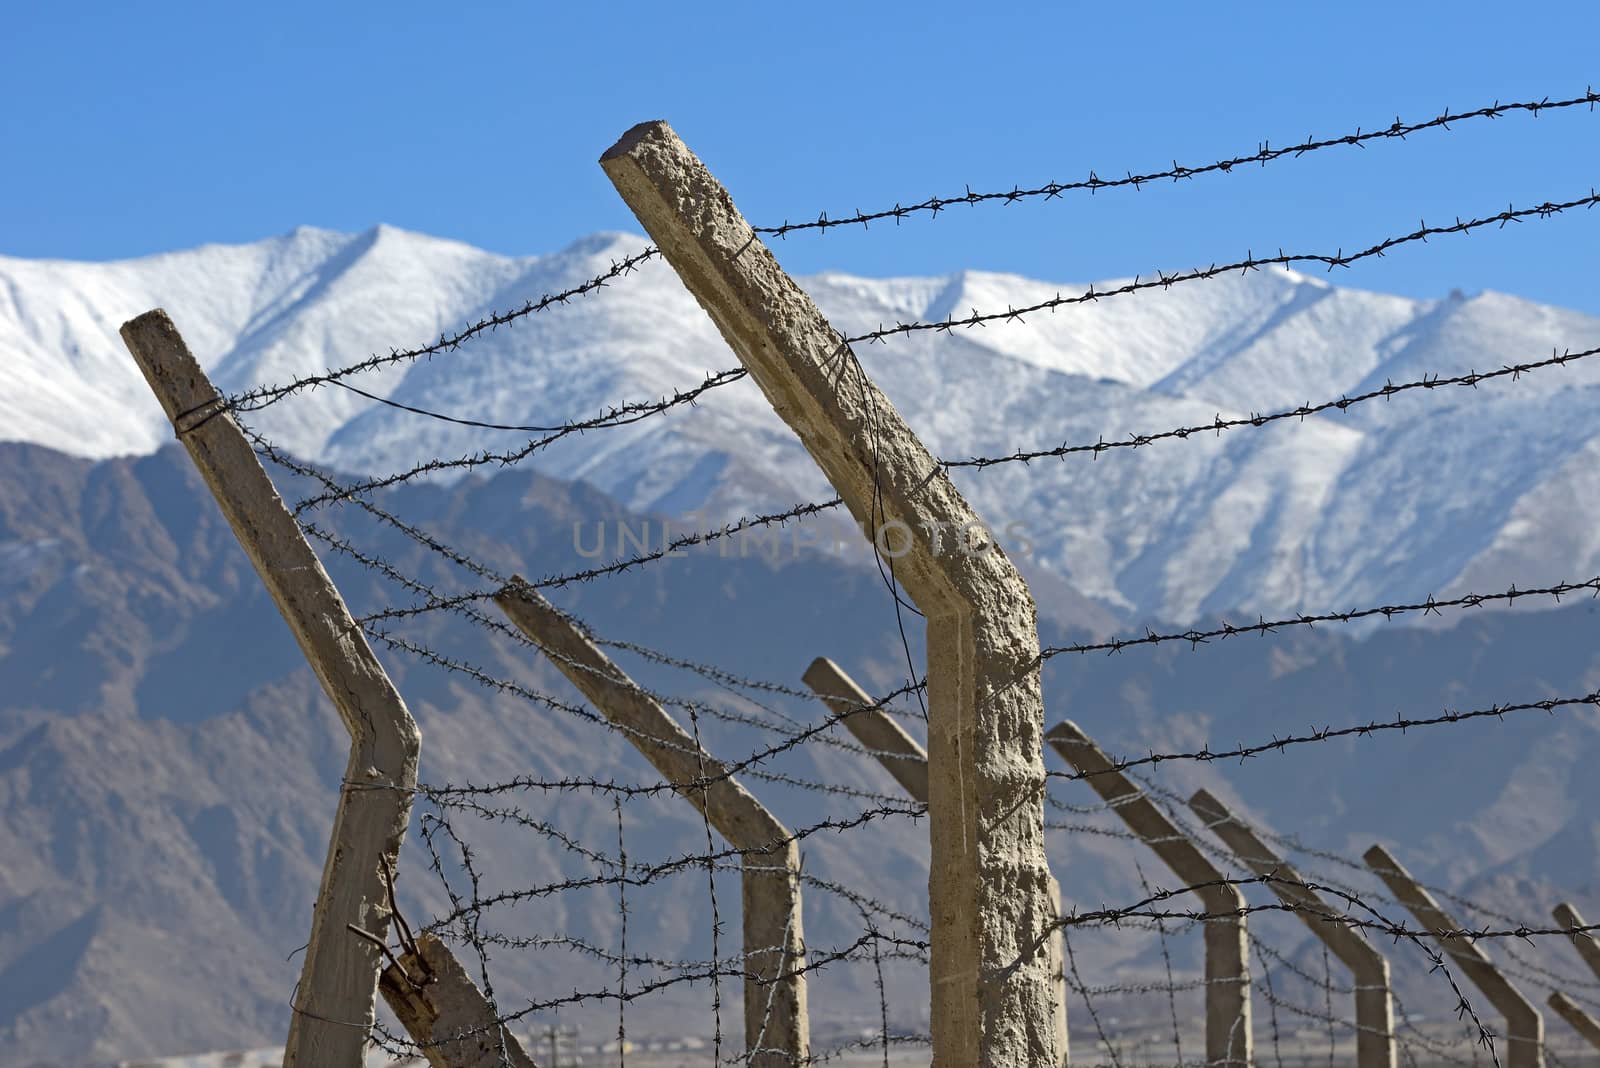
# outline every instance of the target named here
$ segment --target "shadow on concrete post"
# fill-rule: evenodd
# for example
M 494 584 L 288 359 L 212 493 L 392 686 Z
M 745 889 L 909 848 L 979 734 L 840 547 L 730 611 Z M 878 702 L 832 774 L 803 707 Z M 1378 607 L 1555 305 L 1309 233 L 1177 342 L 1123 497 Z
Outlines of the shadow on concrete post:
M 1078 772 L 1135 834 L 1151 848 L 1184 885 L 1193 887 L 1210 917 L 1203 925 L 1205 954 L 1206 1060 L 1211 1065 L 1247 1066 L 1252 1062 L 1251 1000 L 1247 958 L 1247 932 L 1243 895 L 1127 776 L 1114 769 L 1114 764 L 1074 722 L 1062 721 L 1046 734 L 1050 745 Z
M 375 1013 L 375 1000 L 393 905 L 391 876 L 408 823 L 420 749 L 420 734 L 414 720 L 235 420 L 167 314 L 158 308 L 122 325 L 121 336 L 347 729 L 351 743 L 285 1047 L 284 1068 L 361 1068 Z M 441 943 L 433 951 L 439 970 L 417 996 L 420 1004 L 466 1005 L 484 999 Z M 472 1068 L 478 1061 L 449 1059 L 465 1045 L 425 1048 L 436 1068 Z M 441 1023 L 411 1037 L 427 1044 L 453 1026 L 456 1014 L 448 1011 Z M 507 1049 L 515 1058 L 523 1053 L 508 1032 Z M 466 1027 L 485 1022 L 480 1012 Z
M 596 646 L 574 620 L 559 611 L 521 578 L 516 576 L 494 599 L 514 625 L 549 655 L 554 664 L 675 788 L 741 854 L 743 944 L 746 976 L 744 988 L 745 1041 L 752 1068 L 787 1068 L 807 1063 L 810 1054 L 798 846 L 789 830 L 660 706 Z
M 1441 937 L 1439 933 L 1462 930 L 1462 926 L 1446 913 L 1430 893 L 1415 880 L 1393 856 L 1380 846 L 1375 845 L 1362 856 L 1368 866 L 1387 885 L 1391 892 L 1435 939 L 1441 948 L 1506 1019 L 1506 1068 L 1542 1068 L 1544 1028 L 1542 1015 L 1534 1004 L 1498 970 L 1481 947 L 1461 937 Z
M 876 758 L 912 799 L 925 804 L 928 797 L 927 753 L 909 734 L 836 664 L 828 658 L 818 657 L 803 674 L 803 680 L 867 751 Z M 1063 935 L 1060 928 L 1053 928 L 1048 946 L 1050 968 L 1056 984 L 1056 1005 L 1055 1026 L 1059 1064 L 1064 1068 L 1069 1064 L 1068 1022 Z M 1048 887 L 1054 916 L 1060 918 L 1061 894 L 1058 881 L 1051 876 Z
M 1043 710 L 1036 606 L 1025 582 L 937 461 L 865 372 L 847 342 L 778 263 L 723 187 L 665 122 L 637 124 L 600 158 L 601 167 L 692 295 L 701 304 L 772 407 L 800 439 L 926 618 L 929 720 L 930 1002 L 934 1064 L 939 1068 L 995 1068 L 1055 1063 L 1053 983 L 1044 947 L 1051 920 L 1043 822 Z
M 1358 930 L 1328 917 L 1339 913 L 1307 886 L 1294 868 L 1281 859 L 1246 825 L 1232 814 L 1218 798 L 1202 789 L 1190 799 L 1189 805 L 1198 817 L 1248 867 L 1259 876 L 1274 876 L 1267 885 L 1284 904 L 1290 906 L 1318 939 L 1351 970 L 1355 989 L 1358 1068 L 1393 1068 L 1397 1064 L 1389 963 Z

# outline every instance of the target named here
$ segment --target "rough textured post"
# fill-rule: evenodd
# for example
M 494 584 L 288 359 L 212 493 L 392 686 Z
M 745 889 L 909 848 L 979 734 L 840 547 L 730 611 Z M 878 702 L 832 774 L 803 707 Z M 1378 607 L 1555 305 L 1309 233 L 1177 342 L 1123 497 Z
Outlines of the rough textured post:
M 421 738 L 411 714 L 372 653 L 338 593 L 233 418 L 219 409 L 221 399 L 165 312 L 158 308 L 126 323 L 120 330 L 125 342 L 351 735 L 350 753 L 318 896 L 285 1052 L 285 1068 L 361 1068 L 382 957 L 375 946 L 346 929 L 351 924 L 383 939 L 390 920 L 383 870 L 394 863 L 408 822 Z
M 495 599 L 514 625 L 551 656 L 552 662 L 682 795 L 742 854 L 743 943 L 747 976 L 744 989 L 746 1047 L 755 1068 L 780 1068 L 803 1063 L 810 1058 L 798 846 L 787 829 L 653 699 L 643 691 L 586 636 L 574 621 L 552 606 L 518 576 Z M 707 786 L 682 785 L 713 777 L 717 780 Z
M 876 707 L 868 694 L 831 660 L 820 656 L 810 666 L 802 679 L 866 749 L 876 758 L 914 800 L 926 804 L 928 800 L 928 769 L 926 752 L 885 710 Z M 1056 986 L 1055 1034 L 1059 1064 L 1068 1065 L 1069 1042 L 1062 930 L 1053 928 L 1048 946 L 1050 971 Z M 1048 881 L 1053 918 L 1060 918 L 1061 896 L 1058 882 L 1053 877 Z
M 1057 1044 L 1057 1064 L 1064 1068 L 1070 1066 L 1066 975 L 1065 971 L 1064 930 L 1056 925 L 1051 931 L 1048 947 L 1047 962 L 1055 989 L 1055 1003 L 1054 1026 Z M 1060 919 L 1062 912 L 1062 896 L 1059 882 L 1052 876 L 1048 884 L 1052 923 Z
M 1576 1030 L 1592 1045 L 1600 1050 L 1600 1021 L 1589 1015 L 1581 1006 L 1559 991 L 1551 994 L 1547 1003 L 1571 1026 Z
M 931 1013 L 935 1066 L 1048 1064 L 1055 1062 L 1053 992 L 1042 937 L 1051 918 L 1043 843 L 1042 709 L 1035 608 L 1025 583 L 934 458 L 863 371 L 849 347 L 781 267 L 735 207 L 730 196 L 665 122 L 633 127 L 601 158 L 601 166 L 691 292 L 708 313 L 774 408 L 799 437 L 927 617 L 930 771 Z
M 1591 932 L 1576 930 L 1569 936 L 1580 955 L 1596 976 L 1600 978 L 1600 945 Z M 1571 904 L 1563 902 L 1554 907 L 1552 914 L 1559 925 L 1570 928 L 1581 928 L 1587 926 L 1582 917 Z
M 1438 932 L 1461 930 L 1461 926 L 1441 908 L 1435 899 L 1383 847 L 1375 845 L 1364 854 L 1365 863 L 1384 881 L 1394 895 L 1434 937 L 1444 951 L 1505 1017 L 1507 1044 L 1506 1068 L 1543 1068 L 1543 1018 L 1536 1006 L 1499 972 L 1485 952 L 1473 942 L 1461 937 L 1439 937 Z
M 1355 988 L 1358 1068 L 1394 1068 L 1396 1061 L 1389 965 L 1385 957 L 1356 929 L 1318 915 L 1338 914 L 1314 891 L 1305 885 L 1299 874 L 1278 856 L 1209 792 L 1201 790 L 1190 799 L 1191 810 L 1252 870 L 1262 876 L 1275 876 L 1268 886 L 1287 906 L 1311 910 L 1297 913 L 1310 930 L 1351 970 Z
M 871 753 L 914 800 L 926 804 L 929 797 L 929 778 L 926 752 L 904 729 L 844 672 L 828 658 L 819 657 L 809 666 L 802 679 L 860 743 Z
M 1212 918 L 1204 922 L 1206 1033 L 1206 1060 L 1211 1065 L 1249 1065 L 1252 1057 L 1251 1004 L 1247 963 L 1247 934 L 1243 896 L 1200 851 L 1124 774 L 1115 770 L 1113 762 L 1072 721 L 1063 721 L 1050 730 L 1047 737 L 1052 747 L 1075 768 L 1135 834 L 1149 846 L 1186 886 L 1200 886 L 1194 891 Z
M 394 1015 L 422 1047 L 422 1052 L 432 1068 L 502 1068 L 502 1040 L 509 1068 L 538 1068 L 508 1028 L 498 1023 L 495 1011 L 445 945 L 432 934 L 424 933 L 416 938 L 417 953 L 407 952 L 382 972 L 378 985 Z

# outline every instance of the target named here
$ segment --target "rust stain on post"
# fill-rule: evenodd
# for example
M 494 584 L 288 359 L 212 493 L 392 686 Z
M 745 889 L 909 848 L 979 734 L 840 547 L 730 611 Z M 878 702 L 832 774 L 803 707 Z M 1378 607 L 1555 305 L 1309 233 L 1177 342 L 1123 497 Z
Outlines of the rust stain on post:
M 426 933 L 417 936 L 417 953 L 407 952 L 382 972 L 378 986 L 391 1010 L 419 1045 L 431 1068 L 505 1068 L 538 1068 L 508 1027 L 498 1022 L 496 1012 L 446 946 L 436 936 Z
M 1368 866 L 1380 877 L 1394 895 L 1434 937 L 1444 951 L 1506 1019 L 1507 1068 L 1542 1068 L 1544 1028 L 1542 1015 L 1531 1001 L 1495 967 L 1488 955 L 1477 944 L 1460 937 L 1440 937 L 1439 932 L 1461 930 L 1462 926 L 1446 913 L 1429 892 L 1416 881 L 1395 858 L 1380 846 L 1375 845 L 1362 856 Z
M 373 1015 L 381 957 L 376 947 L 347 931 L 352 924 L 382 938 L 390 918 L 383 871 L 395 862 L 408 821 L 420 746 L 417 726 L 235 421 L 219 408 L 221 399 L 164 310 L 156 309 L 123 324 L 121 336 L 350 733 L 352 742 L 286 1045 L 284 1068 L 360 1068 Z
M 1124 774 L 1074 722 L 1064 720 L 1047 733 L 1051 746 L 1074 767 L 1133 832 L 1187 885 L 1201 887 L 1193 891 L 1213 917 L 1204 923 L 1206 1031 L 1206 1058 L 1209 1065 L 1249 1066 L 1252 1059 L 1251 1003 L 1247 962 L 1247 935 L 1243 896 L 1203 854 Z
M 601 164 L 622 197 L 718 328 L 781 418 L 795 431 L 856 518 L 873 536 L 927 620 L 929 704 L 931 981 L 934 1063 L 942 1068 L 1054 1063 L 1053 989 L 1044 952 L 1037 950 L 1051 917 L 1043 842 L 1042 709 L 1035 607 L 1025 583 L 940 466 L 861 368 L 849 346 L 781 267 L 736 208 L 728 193 L 664 121 L 636 125 L 601 157 Z
M 1280 900 L 1295 910 L 1300 919 L 1352 972 L 1355 988 L 1358 1068 L 1393 1068 L 1397 1062 L 1393 1028 L 1393 1014 L 1389 963 L 1358 930 L 1334 920 L 1325 919 L 1316 914 L 1338 914 L 1314 891 L 1307 886 L 1294 868 L 1275 855 L 1265 843 L 1208 791 L 1199 790 L 1188 803 L 1197 816 L 1257 875 L 1274 877 L 1267 885 Z
M 515 577 L 496 597 L 496 601 L 516 627 L 549 655 L 553 663 L 677 790 L 741 853 L 743 938 L 747 977 L 744 990 L 746 1044 L 753 1068 L 781 1068 L 805 1064 L 810 1056 L 798 845 L 788 829 L 661 707 L 591 641 L 574 620 L 559 611 L 520 577 Z

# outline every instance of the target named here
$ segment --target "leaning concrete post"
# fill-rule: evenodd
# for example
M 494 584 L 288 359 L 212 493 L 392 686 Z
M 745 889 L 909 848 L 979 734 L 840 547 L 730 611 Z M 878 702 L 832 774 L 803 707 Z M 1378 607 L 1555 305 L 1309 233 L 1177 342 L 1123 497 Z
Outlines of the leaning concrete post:
M 1025 583 L 933 457 L 863 371 L 851 350 L 781 267 L 735 207 L 727 192 L 663 121 L 636 125 L 601 158 L 601 165 L 694 297 L 701 303 L 776 411 L 796 432 L 862 527 L 875 532 L 874 540 L 927 618 L 928 686 L 930 708 L 931 986 L 934 1063 L 942 1068 L 1054 1063 L 1053 987 L 1041 943 L 1051 918 L 1043 843 L 1042 705 L 1035 607 Z
M 1572 904 L 1562 902 L 1555 907 L 1552 914 L 1555 919 L 1561 926 L 1574 929 L 1570 936 L 1573 943 L 1579 954 L 1596 976 L 1600 978 L 1600 945 L 1591 932 L 1576 929 L 1588 926 Z
M 1576 1030 L 1593 1046 L 1600 1049 L 1600 1023 L 1575 1002 L 1559 991 L 1551 994 L 1547 1003 L 1571 1026 Z
M 1543 1068 L 1543 1016 L 1531 1001 L 1503 976 L 1480 947 L 1463 937 L 1440 936 L 1440 932 L 1462 930 L 1461 926 L 1442 909 L 1434 898 L 1383 847 L 1375 845 L 1364 854 L 1364 861 L 1384 882 L 1395 896 L 1431 934 L 1466 976 L 1479 988 L 1506 1020 L 1508 1068 Z
M 1247 933 L 1243 896 L 1182 832 L 1155 806 L 1072 721 L 1063 721 L 1050 730 L 1047 737 L 1053 748 L 1075 768 L 1137 836 L 1147 844 L 1185 885 L 1199 887 L 1194 891 L 1210 916 L 1204 924 L 1206 1028 L 1206 1058 L 1209 1065 L 1249 1065 L 1252 1057 L 1251 1005 L 1247 964 Z
M 431 1068 L 502 1068 L 502 1042 L 510 1068 L 538 1068 L 506 1026 L 499 1022 L 493 1008 L 448 949 L 436 936 L 425 932 L 417 937 L 415 949 L 405 953 L 381 973 L 379 984 L 387 1004 L 419 1045 Z
M 927 754 L 914 739 L 837 665 L 826 657 L 818 657 L 804 673 L 803 680 L 873 756 L 877 759 L 914 800 L 926 804 L 928 800 L 928 773 Z M 1067 1066 L 1069 1047 L 1063 940 L 1063 933 L 1058 926 L 1051 931 L 1049 946 L 1049 965 L 1056 987 L 1055 1036 L 1060 1065 Z M 1053 877 L 1048 881 L 1053 916 L 1059 917 L 1061 904 L 1059 883 Z
M 926 752 L 908 733 L 840 668 L 828 658 L 819 657 L 809 666 L 802 679 L 861 744 L 871 753 L 914 800 L 926 804 L 929 797 L 929 772 Z
M 692 738 L 655 700 L 645 693 L 584 634 L 574 621 L 557 610 L 520 577 L 515 577 L 495 598 L 508 617 L 529 639 L 550 654 L 553 663 L 679 792 L 742 854 L 743 939 L 746 976 L 744 995 L 746 1047 L 755 1068 L 801 1065 L 810 1058 L 798 846 L 789 830 Z M 706 786 L 693 785 L 703 779 L 715 779 Z
M 1297 872 L 1281 859 L 1209 792 L 1202 789 L 1189 800 L 1192 811 L 1252 870 L 1261 876 L 1274 876 L 1268 886 L 1283 903 L 1296 910 L 1303 923 L 1351 970 L 1355 988 L 1358 1068 L 1394 1068 L 1396 1060 L 1389 964 L 1358 930 L 1324 916 L 1337 915 L 1316 892 L 1307 887 Z
M 350 933 L 350 924 L 383 939 L 391 917 L 383 871 L 395 862 L 408 821 L 421 738 L 411 716 L 247 441 L 165 311 L 156 309 L 122 325 L 122 337 L 350 733 L 351 746 L 285 1050 L 285 1068 L 360 1068 L 371 1023 L 381 957 L 377 946 Z

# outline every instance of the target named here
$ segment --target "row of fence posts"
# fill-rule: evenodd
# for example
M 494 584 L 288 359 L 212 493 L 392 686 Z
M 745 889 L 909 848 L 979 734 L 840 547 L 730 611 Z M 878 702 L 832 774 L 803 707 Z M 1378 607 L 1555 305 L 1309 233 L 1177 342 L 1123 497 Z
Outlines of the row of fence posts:
M 1075 723 L 1063 721 L 1048 732 L 1047 741 L 1185 885 L 1193 886 L 1207 916 L 1204 927 L 1205 1027 L 1207 1064 L 1251 1064 L 1253 1058 L 1247 928 L 1244 896 L 1205 856 L 1197 845 L 1155 805 Z M 1336 919 L 1340 915 L 1253 831 L 1210 792 L 1202 789 L 1189 800 L 1192 811 L 1247 867 L 1266 880 L 1266 885 L 1352 973 L 1358 1068 L 1395 1068 L 1397 1061 L 1389 962 L 1359 930 Z M 805 674 L 804 680 L 914 799 L 926 797 L 926 755 L 913 739 L 832 661 L 819 657 Z M 1543 1062 L 1543 1021 L 1536 1007 L 1496 968 L 1481 947 L 1460 937 L 1437 937 L 1440 946 L 1504 1017 L 1508 1068 L 1534 1068 Z M 1387 850 L 1375 844 L 1363 859 L 1427 932 L 1463 930 Z M 1580 1035 L 1600 1050 L 1600 1023 L 1559 990 L 1547 1001 Z M 1067 1061 L 1066 987 L 1058 928 L 1049 957 L 1057 983 L 1056 1031 L 1064 1065 Z M 1588 933 L 1575 930 L 1571 937 L 1584 960 L 1600 979 L 1600 944 Z M 1586 926 L 1574 907 L 1563 902 L 1552 911 L 1557 924 L 1574 929 Z M 1052 878 L 1052 894 L 1059 910 L 1059 886 Z
M 1043 844 L 1043 714 L 1034 603 L 1010 561 L 993 545 L 942 551 L 935 531 L 984 529 L 943 470 L 861 369 L 847 345 L 773 259 L 715 179 L 663 122 L 631 129 L 600 161 L 620 193 L 866 530 L 903 532 L 895 572 L 928 620 L 929 747 L 926 752 L 829 660 L 814 661 L 804 680 L 910 796 L 930 807 L 930 991 L 935 1063 L 943 1068 L 1068 1063 L 1059 887 L 1050 875 Z M 414 721 L 238 426 L 164 311 L 156 310 L 124 324 L 123 338 L 351 734 L 351 746 L 285 1052 L 285 1068 L 355 1068 L 362 1063 L 377 989 L 435 1068 L 532 1067 L 533 1062 L 443 942 L 397 923 L 400 953 L 388 949 L 395 910 L 393 873 L 415 790 L 420 736 Z M 569 619 L 516 579 L 496 597 L 500 608 L 742 857 L 745 1050 L 759 1068 L 805 1064 L 810 1056 L 798 849 L 789 830 Z M 1062 722 L 1046 739 L 1201 901 L 1205 912 L 1205 1026 L 1208 1063 L 1245 1066 L 1253 1058 L 1243 896 L 1077 726 Z M 1203 822 L 1289 905 L 1354 975 L 1360 1068 L 1395 1068 L 1395 1047 L 1387 962 L 1357 930 L 1326 918 L 1333 911 L 1214 797 L 1202 791 L 1190 803 Z M 1542 1063 L 1541 1015 L 1475 945 L 1440 937 L 1442 947 L 1506 1018 L 1510 1068 Z M 1365 859 L 1425 928 L 1439 933 L 1457 926 L 1391 856 L 1376 846 Z M 1558 992 L 1549 1004 L 1599 1047 L 1600 1025 Z M 1572 937 L 1584 959 L 1600 976 L 1600 946 L 1581 932 Z M 1575 909 L 1561 905 L 1557 922 L 1581 927 Z

